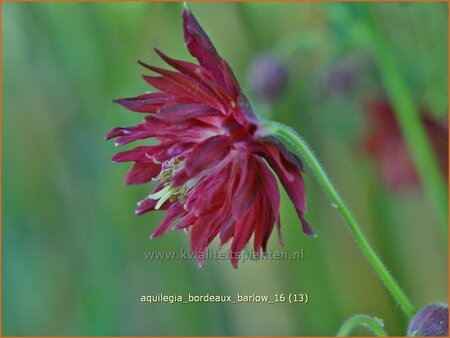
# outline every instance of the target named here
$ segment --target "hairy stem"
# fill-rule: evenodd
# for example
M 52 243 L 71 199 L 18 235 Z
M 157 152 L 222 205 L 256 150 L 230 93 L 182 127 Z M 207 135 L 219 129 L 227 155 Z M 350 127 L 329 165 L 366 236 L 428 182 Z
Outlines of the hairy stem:
M 312 172 L 323 188 L 335 208 L 340 212 L 359 247 L 366 257 L 386 287 L 408 317 L 412 317 L 416 312 L 414 307 L 409 299 L 399 286 L 382 262 L 364 235 L 359 225 L 346 205 L 334 187 L 329 178 L 313 153 L 305 141 L 290 128 L 286 126 L 276 123 L 271 123 L 269 127 L 274 134 L 289 142 L 295 149 L 300 156 L 310 168 Z
M 377 336 L 388 336 L 384 328 L 383 324 L 381 320 L 377 318 L 362 314 L 357 314 L 347 319 L 342 325 L 335 336 L 339 336 L 337 337 L 347 336 L 356 328 L 361 326 L 365 328 Z

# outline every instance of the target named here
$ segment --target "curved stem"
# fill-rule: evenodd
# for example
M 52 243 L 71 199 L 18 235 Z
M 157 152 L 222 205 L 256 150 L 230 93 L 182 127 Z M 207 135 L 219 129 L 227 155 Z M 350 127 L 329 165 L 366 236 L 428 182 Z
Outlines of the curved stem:
M 310 168 L 334 206 L 340 213 L 344 219 L 348 227 L 359 247 L 371 264 L 386 287 L 408 317 L 412 317 L 416 312 L 414 307 L 409 299 L 386 268 L 366 238 L 357 222 L 334 187 L 330 180 L 306 142 L 289 127 L 276 123 L 271 123 L 269 127 L 274 134 L 282 138 L 292 144 L 298 153 Z
M 381 320 L 377 318 L 362 314 L 358 314 L 351 317 L 346 320 L 342 325 L 335 336 L 339 336 L 337 337 L 348 336 L 357 326 L 362 326 L 364 327 L 377 336 L 387 336 L 385 329 L 384 331 L 384 326 Z

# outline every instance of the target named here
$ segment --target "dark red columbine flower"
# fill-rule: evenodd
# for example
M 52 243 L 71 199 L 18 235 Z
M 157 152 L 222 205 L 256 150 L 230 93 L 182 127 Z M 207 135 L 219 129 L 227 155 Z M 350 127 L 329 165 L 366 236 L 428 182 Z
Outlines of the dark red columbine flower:
M 309 235 L 315 235 L 303 216 L 306 209 L 304 185 L 301 173 L 302 167 L 300 160 L 266 131 L 264 127 L 256 118 L 246 98 L 242 92 L 227 62 L 219 56 L 215 48 L 190 11 L 184 10 L 183 15 L 184 38 L 188 49 L 200 64 L 172 59 L 156 49 L 156 53 L 176 71 L 166 70 L 139 62 L 142 66 L 160 76 L 143 76 L 144 80 L 160 91 L 115 101 L 130 110 L 146 114 L 142 123 L 132 127 L 115 128 L 108 133 L 106 139 L 117 138 L 115 145 L 119 146 L 141 139 L 153 138 L 160 142 L 156 145 L 141 146 L 116 154 L 113 158 L 114 162 L 135 161 L 125 180 L 126 184 L 140 184 L 155 181 L 156 185 L 151 194 L 137 204 L 136 214 L 140 215 L 153 210 L 167 210 L 167 216 L 152 234 L 151 238 L 163 235 L 180 218 L 175 229 L 185 229 L 190 232 L 190 250 L 197 254 L 198 266 L 202 265 L 203 254 L 213 239 L 218 235 L 221 246 L 232 239 L 230 248 L 232 265 L 237 268 L 239 254 L 253 235 L 253 250 L 258 253 L 265 250 L 275 223 L 280 234 L 279 193 L 276 179 L 269 166 L 278 177 L 293 202 L 305 233 Z
M 395 116 L 395 112 L 389 102 L 383 99 L 378 99 L 367 104 L 367 124 L 370 129 L 369 133 L 365 138 L 363 146 L 365 152 L 375 157 L 383 179 L 387 186 L 394 189 L 406 187 L 418 184 L 418 180 L 414 165 L 411 158 Z M 423 112 L 421 118 L 443 174 L 447 177 L 448 169 L 448 130 L 446 126 L 431 118 Z

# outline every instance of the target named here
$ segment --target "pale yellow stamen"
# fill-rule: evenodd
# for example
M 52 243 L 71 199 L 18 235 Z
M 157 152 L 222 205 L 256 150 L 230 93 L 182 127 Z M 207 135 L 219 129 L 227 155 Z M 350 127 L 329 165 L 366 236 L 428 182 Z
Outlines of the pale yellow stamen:
M 148 198 L 155 200 L 159 200 L 158 201 L 155 207 L 155 210 L 159 210 L 162 205 L 169 199 L 171 198 L 174 193 L 175 189 L 169 185 L 166 185 L 164 188 L 157 192 L 149 195 Z
M 155 206 L 155 210 L 159 210 L 165 202 L 169 200 L 174 201 L 178 199 L 181 204 L 184 204 L 191 189 L 199 182 L 200 178 L 194 178 L 189 180 L 183 185 L 179 187 L 174 187 L 170 184 L 170 180 L 174 177 L 176 173 L 182 166 L 184 162 L 177 158 L 173 158 L 168 161 L 166 161 L 160 166 L 162 167 L 161 171 L 157 177 L 153 178 L 153 181 L 159 182 L 160 184 L 164 184 L 164 187 L 159 191 L 149 195 L 148 196 L 149 199 L 158 200 Z

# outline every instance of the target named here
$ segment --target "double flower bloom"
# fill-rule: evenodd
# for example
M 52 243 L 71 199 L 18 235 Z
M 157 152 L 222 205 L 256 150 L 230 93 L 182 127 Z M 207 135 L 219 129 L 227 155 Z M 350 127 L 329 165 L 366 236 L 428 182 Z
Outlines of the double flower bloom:
M 306 207 L 301 161 L 268 132 L 262 123 L 258 121 L 227 62 L 219 56 L 211 42 L 190 11 L 184 10 L 183 15 L 183 26 L 186 45 L 191 55 L 197 59 L 199 64 L 172 59 L 156 49 L 159 56 L 176 71 L 163 69 L 140 62 L 142 66 L 160 76 L 143 76 L 144 80 L 159 91 L 130 98 L 115 100 L 119 104 L 132 111 L 146 114 L 142 123 L 132 127 L 111 129 L 106 139 L 115 138 L 117 147 L 141 139 L 156 139 L 160 143 L 152 146 L 141 146 L 116 154 L 112 160 L 116 162 L 134 161 L 134 165 L 126 177 L 126 184 L 143 184 L 155 180 L 156 185 L 151 194 L 137 204 L 136 214 L 140 215 L 153 210 L 167 210 L 166 216 L 150 237 L 162 236 L 178 220 L 175 229 L 185 229 L 190 232 L 190 248 L 193 253 L 202 254 L 217 235 L 221 246 L 231 240 L 232 264 L 237 267 L 239 254 L 253 236 L 253 250 L 258 253 L 267 250 L 267 242 L 276 224 L 281 242 L 279 206 L 280 196 L 275 173 L 294 204 L 304 232 L 309 235 L 315 234 L 304 218 Z M 202 255 L 197 255 L 198 266 L 203 265 Z

